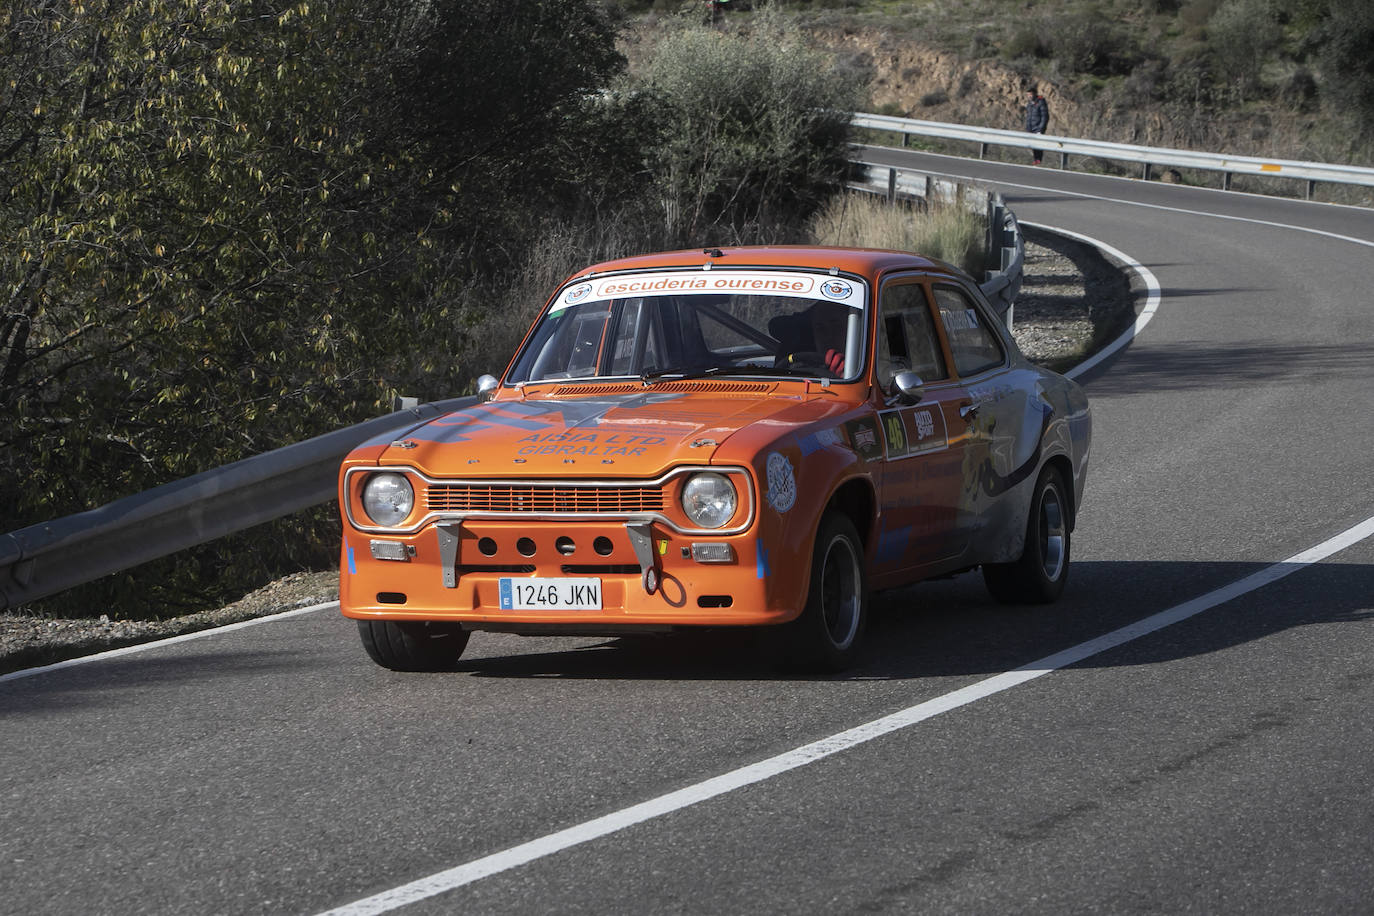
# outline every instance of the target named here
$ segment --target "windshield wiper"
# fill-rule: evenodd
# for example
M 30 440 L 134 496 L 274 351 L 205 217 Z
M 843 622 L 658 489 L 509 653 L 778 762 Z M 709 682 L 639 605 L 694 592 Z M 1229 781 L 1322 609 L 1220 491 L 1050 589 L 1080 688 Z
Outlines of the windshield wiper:
M 696 370 L 682 368 L 660 369 L 647 369 L 640 374 L 641 383 L 647 386 L 664 379 L 681 380 L 701 378 L 719 374 L 735 367 L 715 366 Z
M 799 378 L 816 378 L 824 381 L 828 378 L 821 373 L 793 367 L 784 367 L 744 365 L 742 366 L 716 366 L 698 370 L 679 369 L 650 369 L 641 373 L 640 380 L 646 386 L 665 379 L 677 381 L 695 379 L 719 375 L 742 376 L 769 376 Z

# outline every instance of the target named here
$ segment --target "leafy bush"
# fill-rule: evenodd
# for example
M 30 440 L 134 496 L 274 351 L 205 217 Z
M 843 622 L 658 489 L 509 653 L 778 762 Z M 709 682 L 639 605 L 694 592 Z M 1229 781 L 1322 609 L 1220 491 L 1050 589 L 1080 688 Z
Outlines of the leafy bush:
M 1323 96 L 1329 100 L 1333 108 L 1347 112 L 1357 132 L 1366 137 L 1374 135 L 1374 7 L 1367 3 L 1345 3 L 1338 0 L 1331 0 L 1313 34 L 1318 67 L 1323 79 Z
M 0 13 L 0 229 L 8 243 L 0 254 L 0 495 L 7 530 L 90 507 L 376 414 L 395 390 L 431 377 L 439 387 L 461 375 L 446 357 L 467 338 L 464 297 L 476 265 L 499 264 L 527 227 L 502 204 L 551 187 L 578 204 L 580 108 L 622 63 L 599 6 L 587 0 L 440 2 L 416 0 L 350 0 L 314 5 L 276 0 L 191 5 L 170 0 L 88 0 L 83 4 L 7 5 Z M 216 566 L 231 589 L 244 583 L 231 570 L 261 576 L 298 560 L 297 544 L 315 542 L 319 522 L 306 520 L 294 535 L 247 538 L 228 562 L 181 561 L 178 589 L 200 590 Z
M 1045 22 L 1042 40 L 1049 49 L 1049 55 L 1055 58 L 1065 70 L 1071 73 L 1084 73 L 1102 77 L 1129 74 L 1141 57 L 1130 35 L 1116 23 L 1110 21 L 1095 7 L 1088 13 L 1069 14 L 1052 17 Z
M 1265 61 L 1279 46 L 1283 37 L 1271 0 L 1227 0 L 1212 16 L 1208 23 L 1207 32 L 1213 71 L 1239 102 L 1243 101 L 1259 88 L 1261 69 Z
M 754 227 L 795 221 L 814 210 L 843 176 L 849 136 L 848 113 L 860 107 L 861 88 L 851 74 L 840 73 L 830 56 L 807 46 L 799 30 L 775 11 L 767 10 L 754 16 L 748 33 L 730 34 L 699 28 L 682 29 L 662 41 L 644 75 L 644 87 L 657 101 L 661 133 L 650 157 L 669 232 L 685 246 L 732 240 Z

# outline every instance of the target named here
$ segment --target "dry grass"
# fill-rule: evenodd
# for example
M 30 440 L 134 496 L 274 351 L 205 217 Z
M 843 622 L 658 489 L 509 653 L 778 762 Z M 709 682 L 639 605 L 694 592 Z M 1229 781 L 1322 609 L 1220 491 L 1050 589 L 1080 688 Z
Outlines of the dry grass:
M 975 275 L 981 270 L 984 254 L 985 222 L 980 214 L 958 203 L 935 201 L 928 205 L 899 202 L 891 205 L 878 196 L 859 194 L 840 194 L 833 198 L 813 219 L 811 226 L 812 237 L 817 244 L 883 248 L 910 251 L 954 264 Z

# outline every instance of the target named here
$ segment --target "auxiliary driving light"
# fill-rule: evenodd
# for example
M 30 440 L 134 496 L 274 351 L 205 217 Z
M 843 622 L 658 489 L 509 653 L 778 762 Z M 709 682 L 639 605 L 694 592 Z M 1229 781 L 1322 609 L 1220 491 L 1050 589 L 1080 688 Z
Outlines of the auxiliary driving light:
M 414 552 L 414 548 L 402 542 L 379 540 L 370 540 L 370 553 L 375 560 L 407 561 Z
M 691 548 L 692 559 L 700 563 L 730 563 L 735 561 L 735 556 L 732 546 L 727 543 L 692 543 Z

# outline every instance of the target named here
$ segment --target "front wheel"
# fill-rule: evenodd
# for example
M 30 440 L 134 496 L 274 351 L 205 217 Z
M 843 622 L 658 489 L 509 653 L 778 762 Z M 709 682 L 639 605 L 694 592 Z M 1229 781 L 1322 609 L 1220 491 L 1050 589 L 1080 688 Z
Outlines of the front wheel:
M 1005 604 L 1046 604 L 1056 601 L 1063 590 L 1068 577 L 1070 558 L 1069 506 L 1064 483 L 1059 471 L 1047 466 L 1038 478 L 1030 508 L 1023 552 L 1018 561 L 1002 564 L 984 564 L 983 569 L 985 584 L 995 599 Z
M 836 672 L 849 667 L 856 659 L 867 621 L 867 586 L 862 542 L 851 520 L 843 514 L 832 512 L 824 516 L 818 530 L 813 555 L 809 593 L 804 611 L 787 629 L 788 661 L 803 669 Z
M 388 669 L 407 672 L 446 671 L 454 668 L 469 639 L 469 633 L 456 624 L 425 621 L 396 621 L 358 620 L 358 628 L 364 649 L 375 663 Z

